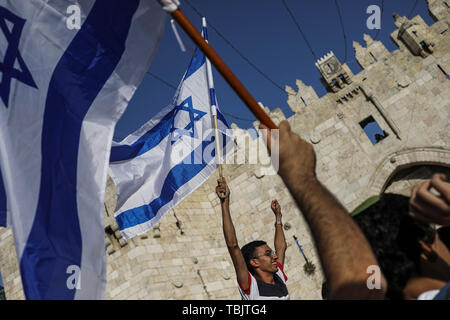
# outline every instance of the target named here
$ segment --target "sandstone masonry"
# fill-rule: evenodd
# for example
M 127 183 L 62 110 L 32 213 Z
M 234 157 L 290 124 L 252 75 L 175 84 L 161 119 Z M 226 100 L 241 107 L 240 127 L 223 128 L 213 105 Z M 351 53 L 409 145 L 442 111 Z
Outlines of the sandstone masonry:
M 351 211 L 368 197 L 386 190 L 408 194 L 412 185 L 438 171 L 450 174 L 450 80 L 450 4 L 449 0 L 428 0 L 430 14 L 436 22 L 429 27 L 419 15 L 410 20 L 394 14 L 396 28 L 390 36 L 400 49 L 390 52 L 381 43 L 366 35 L 364 45 L 354 42 L 355 56 L 363 71 L 354 75 L 346 64 L 341 64 L 331 51 L 316 62 L 328 93 L 320 99 L 311 86 L 297 80 L 297 90 L 287 86 L 288 104 L 294 113 L 288 120 L 293 130 L 312 143 L 317 154 L 317 174 L 321 182 Z M 233 267 L 223 239 L 220 205 L 215 192 L 217 173 L 163 217 L 158 225 L 147 233 L 126 242 L 119 233 L 113 214 L 116 198 L 114 184 L 108 180 L 105 204 L 105 235 L 107 258 L 107 299 L 240 299 Z M 262 171 L 260 166 L 247 164 L 225 165 L 224 172 L 231 190 L 231 212 L 240 246 L 255 239 L 264 239 L 272 246 L 274 233 L 274 216 L 270 209 L 271 200 L 277 198 L 281 205 L 288 249 L 286 253 L 285 270 L 288 277 L 288 288 L 292 299 L 321 299 L 322 271 L 309 229 L 282 180 L 276 175 L 268 175 Z M 1 228 L 0 233 L 0 266 L 7 299 L 24 299 L 11 229 Z M 293 235 L 297 236 L 307 256 L 318 267 L 314 276 L 307 276 L 303 271 L 304 260 L 293 239 Z M 384 133 L 374 145 L 361 125 L 374 121 Z M 237 144 L 249 154 L 249 133 L 232 124 Z M 277 124 L 286 117 L 278 107 L 272 111 L 265 107 Z

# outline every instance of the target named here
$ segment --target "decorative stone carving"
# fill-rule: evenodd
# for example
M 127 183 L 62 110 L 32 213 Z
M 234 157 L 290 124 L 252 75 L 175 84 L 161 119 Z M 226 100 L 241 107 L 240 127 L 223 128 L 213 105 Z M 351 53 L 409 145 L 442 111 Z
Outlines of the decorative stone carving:
M 321 136 L 320 132 L 318 132 L 315 130 L 314 129 L 310 136 L 310 139 L 311 143 L 316 144 L 318 144 L 321 140 Z

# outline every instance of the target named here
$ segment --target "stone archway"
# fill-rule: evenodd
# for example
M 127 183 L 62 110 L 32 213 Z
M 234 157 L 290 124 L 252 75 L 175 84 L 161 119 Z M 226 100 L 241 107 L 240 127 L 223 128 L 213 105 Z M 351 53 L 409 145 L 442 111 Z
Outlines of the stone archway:
M 386 186 L 385 190 L 383 192 L 399 194 L 409 197 L 411 194 L 412 188 L 417 184 L 427 179 L 430 179 L 434 173 L 444 173 L 450 179 L 450 167 L 446 167 L 438 165 L 414 165 L 414 166 L 404 169 L 397 171 L 390 179 Z
M 386 157 L 377 168 L 370 178 L 366 196 L 376 195 L 385 191 L 394 176 L 401 171 L 412 167 L 428 165 L 445 167 L 446 168 L 450 168 L 450 149 L 439 147 L 423 147 L 419 148 L 412 148 L 395 152 Z

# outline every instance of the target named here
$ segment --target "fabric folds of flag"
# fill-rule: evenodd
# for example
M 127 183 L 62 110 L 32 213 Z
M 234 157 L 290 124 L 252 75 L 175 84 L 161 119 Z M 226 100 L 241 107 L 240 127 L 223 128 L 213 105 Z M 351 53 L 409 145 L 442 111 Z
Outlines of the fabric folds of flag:
M 163 33 L 165 14 L 155 0 L 97 0 L 75 1 L 67 0 L 49 1 L 1 0 L 0 5 L 0 71 L 2 80 L 0 85 L 0 165 L 6 197 L 0 205 L 7 209 L 7 220 L 12 227 L 25 295 L 27 299 L 103 299 L 106 282 L 106 263 L 103 219 L 105 187 L 114 127 L 149 67 Z M 76 5 L 79 9 L 81 21 L 80 28 L 68 28 L 68 7 Z
M 154 226 L 162 216 L 205 182 L 217 169 L 216 147 L 213 120 L 211 114 L 211 99 L 215 99 L 208 87 L 205 56 L 198 48 L 178 88 L 172 103 L 139 129 L 119 143 L 113 143 L 109 173 L 115 184 L 118 197 L 115 213 L 115 217 L 123 237 L 128 239 L 146 232 Z M 219 140 L 223 157 L 226 158 L 234 148 L 231 129 L 218 109 L 217 114 L 218 118 Z

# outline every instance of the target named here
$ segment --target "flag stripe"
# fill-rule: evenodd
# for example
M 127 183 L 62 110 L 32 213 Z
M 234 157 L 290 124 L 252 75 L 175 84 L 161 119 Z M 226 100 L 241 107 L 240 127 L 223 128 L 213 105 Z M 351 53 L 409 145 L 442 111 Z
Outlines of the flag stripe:
M 111 148 L 110 162 L 115 162 L 129 160 L 134 158 L 140 155 L 145 153 L 161 143 L 162 140 L 170 134 L 172 128 L 174 116 L 176 111 L 175 109 L 172 109 L 160 122 L 141 137 L 137 141 L 130 145 L 126 145 L 116 146 Z
M 215 96 L 215 92 L 214 88 L 210 88 L 209 90 L 210 96 L 211 105 L 215 105 L 216 103 Z
M 69 275 L 65 272 L 69 265 L 81 266 L 82 245 L 77 206 L 77 166 L 79 139 L 83 120 L 91 105 L 117 65 L 125 49 L 125 44 L 133 16 L 139 5 L 139 0 L 97 0 L 83 25 L 67 49 L 56 67 L 49 86 L 44 117 L 42 136 L 42 162 L 39 201 L 33 225 L 20 262 L 23 285 L 28 299 L 73 299 L 75 291 L 67 288 L 66 282 Z
M 217 114 L 218 122 L 219 120 L 218 126 L 222 125 L 219 123 L 222 122 L 225 126 L 225 130 L 228 130 L 229 128 L 229 126 L 226 120 L 220 111 L 218 111 Z
M 7 202 L 5 190 L 2 176 L 1 169 L 0 170 L 0 227 L 6 227 L 7 225 Z
M 111 148 L 110 163 L 130 160 L 143 154 L 149 151 L 161 143 L 170 133 L 172 129 L 174 117 L 176 110 L 172 109 L 169 113 L 165 115 L 161 121 L 131 145 L 125 145 L 115 146 Z M 219 111 L 218 118 L 225 126 L 225 130 L 229 127 L 227 121 Z
M 176 192 L 180 187 L 188 182 L 209 164 L 202 160 L 202 164 L 194 164 L 193 158 L 195 153 L 199 153 L 203 154 L 203 150 L 212 143 L 214 142 L 214 137 L 209 141 L 205 141 L 184 159 L 191 159 L 190 164 L 185 164 L 184 161 L 173 167 L 169 172 L 165 180 L 162 188 L 160 197 L 153 200 L 147 205 L 145 205 L 125 211 L 116 216 L 116 218 L 120 231 L 146 222 L 152 219 L 158 213 L 159 209 L 172 200 Z
M 206 59 L 203 53 L 197 48 L 196 47 L 195 54 L 187 71 L 185 77 L 184 75 L 184 80 L 185 80 L 191 75 L 197 71 L 200 67 L 202 67 L 206 60 Z

